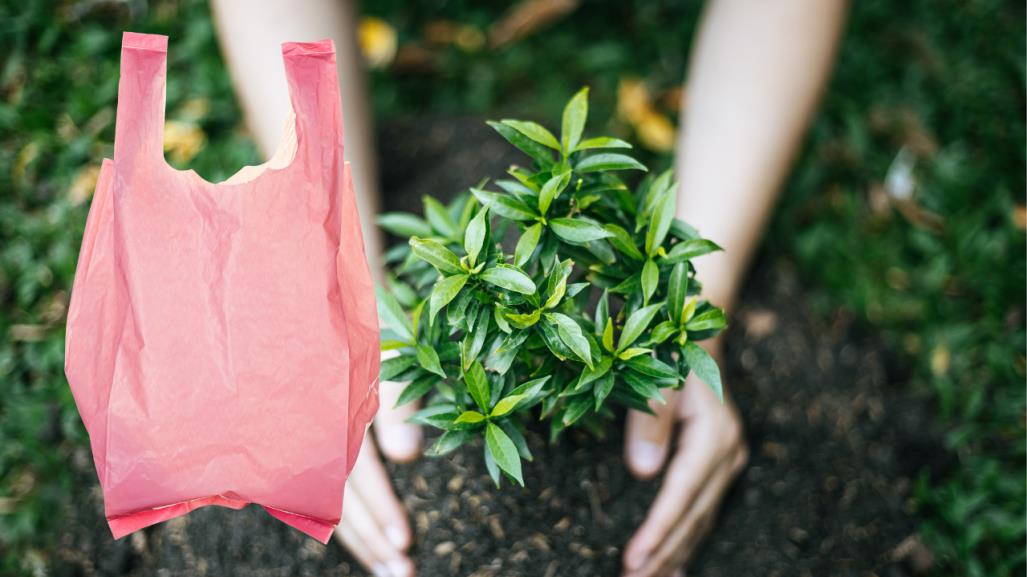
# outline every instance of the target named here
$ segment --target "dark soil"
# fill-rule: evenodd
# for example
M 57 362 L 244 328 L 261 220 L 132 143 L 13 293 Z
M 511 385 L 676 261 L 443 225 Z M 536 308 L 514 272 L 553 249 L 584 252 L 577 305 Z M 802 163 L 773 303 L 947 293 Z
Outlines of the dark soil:
M 938 475 L 951 466 L 926 401 L 909 391 L 904 373 L 877 338 L 862 331 L 843 312 L 821 313 L 786 261 L 763 259 L 751 276 L 727 339 L 726 381 L 744 416 L 752 460 L 725 501 L 720 521 L 689 570 L 689 575 L 711 576 L 825 575 L 894 577 L 919 574 L 930 562 L 930 554 L 917 541 L 909 502 L 912 479 L 925 470 Z M 634 481 L 623 468 L 621 423 L 611 424 L 605 441 L 573 432 L 551 447 L 537 434 L 530 438 L 537 459 L 525 467 L 526 488 L 495 489 L 483 467 L 480 446 L 466 448 L 448 459 L 422 459 L 412 465 L 389 467 L 415 525 L 416 541 L 412 554 L 422 576 L 473 576 L 590 577 L 619 575 L 622 546 L 642 520 L 659 483 Z M 55 575 L 238 575 L 253 576 L 364 575 L 355 562 L 334 542 L 325 547 L 252 507 L 239 511 L 208 507 L 114 543 L 103 520 L 99 488 L 83 453 L 76 510 L 68 511 L 59 549 L 51 553 Z M 421 194 L 447 196 L 521 159 L 476 119 L 386 126 L 380 134 L 386 210 L 419 210 Z

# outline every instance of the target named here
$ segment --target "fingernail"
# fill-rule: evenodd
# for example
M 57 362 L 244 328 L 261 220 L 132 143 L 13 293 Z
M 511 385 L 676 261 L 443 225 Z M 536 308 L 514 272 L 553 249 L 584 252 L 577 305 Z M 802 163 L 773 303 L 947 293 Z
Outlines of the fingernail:
M 391 573 L 388 567 L 384 564 L 379 563 L 372 566 L 372 571 L 375 577 L 392 577 Z
M 631 451 L 632 456 L 636 467 L 644 472 L 651 472 L 656 470 L 660 467 L 663 456 L 663 446 L 650 441 L 640 440 L 632 442 Z
M 405 531 L 396 526 L 388 526 L 385 531 L 387 538 L 392 545 L 399 550 L 403 550 L 406 545 Z
M 391 573 L 392 577 L 409 577 L 411 573 L 409 564 L 400 560 L 392 560 L 388 562 L 388 567 Z

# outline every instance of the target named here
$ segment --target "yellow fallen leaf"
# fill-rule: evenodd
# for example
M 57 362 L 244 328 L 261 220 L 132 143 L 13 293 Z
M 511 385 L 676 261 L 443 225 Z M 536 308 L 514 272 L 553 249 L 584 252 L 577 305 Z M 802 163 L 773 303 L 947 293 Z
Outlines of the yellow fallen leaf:
M 459 48 L 465 52 L 476 52 L 482 49 L 486 42 L 486 37 L 484 33 L 478 29 L 472 26 L 460 26 L 458 29 L 454 38 L 454 44 Z
M 84 167 L 80 169 L 74 178 L 68 190 L 68 198 L 72 205 L 77 206 L 88 200 L 93 194 L 100 171 L 100 166 L 93 164 Z
M 650 96 L 647 88 L 642 80 L 635 78 L 623 78 L 619 81 L 617 100 L 617 115 L 629 123 L 637 125 L 651 108 Z
M 360 22 L 358 32 L 358 41 L 363 58 L 370 68 L 383 68 L 389 65 L 395 57 L 397 50 L 397 35 L 395 29 L 385 21 L 379 18 L 371 17 L 363 17 Z
M 33 141 L 22 148 L 17 155 L 12 171 L 13 180 L 20 181 L 25 175 L 28 165 L 39 156 L 39 147 L 37 143 Z
M 930 364 L 932 373 L 937 376 L 943 376 L 948 373 L 950 362 L 950 352 L 948 348 L 945 344 L 938 344 L 931 353 Z
M 177 116 L 180 118 L 193 121 L 198 121 L 204 119 L 209 113 L 211 107 L 209 99 L 202 97 L 196 97 L 188 100 L 179 107 Z
M 674 149 L 676 138 L 676 131 L 674 125 L 667 116 L 649 109 L 643 116 L 639 122 L 634 125 L 640 142 L 644 147 L 657 152 L 668 152 Z
M 206 135 L 200 127 L 192 123 L 173 120 L 165 122 L 164 135 L 164 151 L 169 154 L 172 161 L 179 164 L 187 162 L 193 158 L 206 143 Z

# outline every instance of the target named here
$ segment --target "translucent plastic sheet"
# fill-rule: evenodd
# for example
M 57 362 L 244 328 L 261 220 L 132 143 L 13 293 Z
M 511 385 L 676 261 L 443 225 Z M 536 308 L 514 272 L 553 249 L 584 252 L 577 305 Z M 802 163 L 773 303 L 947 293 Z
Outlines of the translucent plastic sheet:
M 325 543 L 341 516 L 344 484 L 378 404 L 379 340 L 373 285 L 368 269 L 348 166 L 343 162 L 342 123 L 333 42 L 284 43 L 283 52 L 295 122 L 285 161 L 249 168 L 223 183 L 211 184 L 192 171 L 179 171 L 166 164 L 162 152 L 167 37 L 124 33 L 114 159 L 104 161 L 90 211 L 75 278 L 67 324 L 66 373 L 89 436 L 110 527 L 115 538 L 209 504 L 237 508 L 252 502 L 263 506 L 270 514 Z

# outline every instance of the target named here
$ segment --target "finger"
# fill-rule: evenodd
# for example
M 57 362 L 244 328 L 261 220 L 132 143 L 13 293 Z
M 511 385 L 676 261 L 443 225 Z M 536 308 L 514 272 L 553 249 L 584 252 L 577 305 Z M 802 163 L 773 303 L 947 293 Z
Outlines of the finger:
M 417 409 L 417 403 L 411 403 L 395 409 L 395 404 L 407 383 L 383 381 L 380 387 L 381 406 L 375 418 L 375 431 L 379 446 L 382 452 L 386 457 L 395 462 L 409 462 L 419 455 L 421 448 L 422 434 L 420 426 L 405 422 Z
M 391 481 L 372 443 L 365 438 L 365 444 L 360 453 L 349 480 L 349 487 L 358 493 L 362 501 L 366 503 L 376 523 L 393 547 L 400 551 L 404 551 L 410 546 L 412 538 L 406 512 L 393 490 Z
M 394 563 L 395 569 L 390 569 L 388 562 L 374 557 L 363 539 L 352 525 L 344 522 L 336 529 L 335 537 L 357 560 L 362 566 L 376 577 L 405 577 L 412 576 L 414 569 L 411 563 L 406 559 L 407 567 Z
M 733 476 L 730 459 L 725 459 L 712 476 L 680 523 L 673 528 L 639 572 L 633 573 L 631 577 L 656 577 L 668 575 L 676 569 L 681 569 L 689 560 L 699 544 L 711 528 L 719 505 Z
M 680 521 L 715 469 L 719 461 L 712 452 L 712 444 L 690 442 L 686 424 L 679 435 L 679 447 L 675 453 L 659 491 L 650 508 L 646 519 L 625 548 L 624 560 L 625 568 L 630 571 L 640 569 L 665 538 Z
M 630 410 L 627 416 L 625 447 L 625 457 L 629 470 L 638 478 L 650 478 L 659 472 L 669 452 L 670 439 L 674 421 L 675 392 L 671 392 L 667 404 L 649 402 L 656 415 L 651 415 L 635 410 Z
M 382 563 L 371 555 L 370 550 L 365 544 L 355 530 L 352 525 L 344 520 L 337 527 L 334 534 L 336 539 L 351 553 L 364 568 L 371 572 L 377 577 L 388 577 L 388 572 L 387 567 Z
M 371 559 L 370 569 L 377 575 L 383 573 L 392 577 L 409 577 L 413 575 L 413 567 L 411 562 L 398 550 L 392 546 L 375 522 L 368 506 L 360 497 L 359 493 L 352 492 L 344 505 L 342 526 L 353 530 Z

